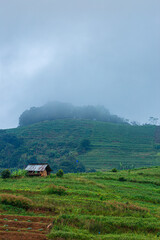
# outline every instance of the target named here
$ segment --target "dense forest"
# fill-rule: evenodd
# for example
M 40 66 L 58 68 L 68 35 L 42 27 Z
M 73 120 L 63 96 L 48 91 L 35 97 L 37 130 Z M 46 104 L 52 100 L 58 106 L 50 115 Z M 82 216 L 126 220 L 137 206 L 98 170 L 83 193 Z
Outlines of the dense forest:
M 18 166 L 21 154 L 25 152 L 24 143 L 24 139 L 16 136 L 17 135 L 7 133 L 7 131 L 5 130 L 0 130 L 0 168 L 13 168 Z
M 104 106 L 84 106 L 80 107 L 74 106 L 72 104 L 56 102 L 51 102 L 39 107 L 33 107 L 28 110 L 25 110 L 21 115 L 19 119 L 19 126 L 26 126 L 31 124 L 48 120 L 63 119 L 81 119 L 94 120 L 106 122 L 119 123 L 127 123 L 126 119 L 121 118 L 116 115 L 112 115 Z

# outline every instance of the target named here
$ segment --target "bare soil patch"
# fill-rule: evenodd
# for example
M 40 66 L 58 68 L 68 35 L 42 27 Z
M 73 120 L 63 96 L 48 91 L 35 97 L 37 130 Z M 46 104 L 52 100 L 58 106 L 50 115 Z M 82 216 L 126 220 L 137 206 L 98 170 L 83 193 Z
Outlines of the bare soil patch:
M 1 232 L 0 230 L 0 240 L 47 240 L 48 238 L 42 234 L 32 233 L 27 233 L 11 232 Z
M 17 215 L 0 215 L 0 240 L 47 240 L 46 236 L 49 231 L 50 230 L 46 227 L 52 223 L 52 218 L 42 217 L 21 216 Z

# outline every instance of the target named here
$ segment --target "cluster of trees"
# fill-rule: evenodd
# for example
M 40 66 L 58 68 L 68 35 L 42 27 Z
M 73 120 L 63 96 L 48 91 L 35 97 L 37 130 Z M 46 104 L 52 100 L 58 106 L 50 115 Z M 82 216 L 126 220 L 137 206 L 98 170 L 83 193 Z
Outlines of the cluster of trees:
M 54 145 L 50 143 L 46 144 L 46 141 L 40 143 L 40 147 L 36 141 L 36 144 L 32 144 L 32 141 L 24 138 L 21 138 L 13 134 L 8 133 L 6 130 L 0 130 L 0 169 L 9 168 L 9 169 L 20 168 L 24 168 L 27 164 L 34 163 L 40 163 L 44 161 L 44 159 L 48 162 L 55 173 L 61 168 L 65 173 L 70 172 L 85 172 L 85 166 L 77 160 L 78 155 L 90 150 L 91 145 L 89 139 L 83 139 L 79 142 L 62 142 L 58 142 L 54 144 Z
M 12 168 L 16 166 L 21 155 L 22 151 L 22 148 L 25 152 L 25 149 L 23 149 L 23 143 L 24 143 L 23 139 L 16 136 L 12 134 L 7 133 L 6 130 L 0 130 L 0 168 L 6 168 L 4 167 Z
M 19 126 L 24 126 L 43 121 L 47 120 L 64 119 L 85 119 L 101 121 L 117 123 L 127 123 L 124 119 L 119 117 L 116 115 L 112 115 L 105 107 L 101 106 L 89 106 L 77 107 L 72 105 L 72 104 L 56 102 L 51 102 L 39 107 L 33 107 L 28 110 L 24 111 L 21 115 L 19 119 Z
M 22 138 L 18 138 L 18 137 L 12 134 L 7 133 L 6 130 L 0 130 L 0 149 L 2 149 L 5 147 L 6 143 L 9 144 L 13 145 L 16 149 L 17 148 L 20 147 L 23 142 L 23 139 Z
M 57 172 L 59 170 L 57 169 L 62 169 L 64 173 L 72 172 L 73 173 L 84 172 L 86 171 L 85 167 L 81 162 L 77 160 L 75 156 L 71 154 L 69 154 L 62 157 L 62 158 L 57 161 L 54 161 L 53 168 L 52 167 L 53 171 L 53 172 Z

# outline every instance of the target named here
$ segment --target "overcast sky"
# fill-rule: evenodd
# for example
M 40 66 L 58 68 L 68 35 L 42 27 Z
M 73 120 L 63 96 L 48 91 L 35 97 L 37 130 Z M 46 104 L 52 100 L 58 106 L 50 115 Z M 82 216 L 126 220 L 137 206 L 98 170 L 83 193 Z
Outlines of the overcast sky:
M 40 106 L 49 101 L 58 101 L 71 103 L 75 105 L 103 105 L 113 113 L 125 118 L 141 122 L 147 122 L 149 117 L 151 116 L 160 118 L 160 0 L 0 0 L 0 128 L 10 128 L 18 126 L 18 118 L 23 111 L 33 106 Z

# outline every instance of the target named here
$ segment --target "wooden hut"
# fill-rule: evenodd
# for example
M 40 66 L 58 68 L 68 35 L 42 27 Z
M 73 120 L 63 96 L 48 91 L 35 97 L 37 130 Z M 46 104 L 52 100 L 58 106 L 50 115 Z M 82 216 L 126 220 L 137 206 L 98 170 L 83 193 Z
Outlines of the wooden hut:
M 25 169 L 27 172 L 28 176 L 45 176 L 50 175 L 51 170 L 52 171 L 49 165 L 50 164 L 45 163 L 43 164 L 29 164 Z

